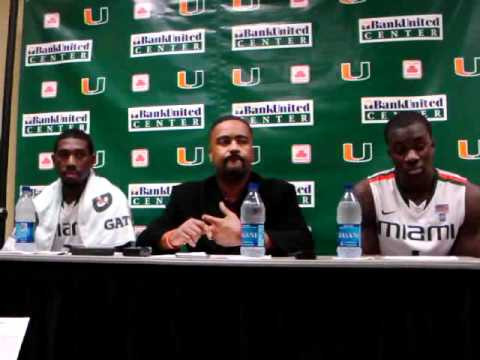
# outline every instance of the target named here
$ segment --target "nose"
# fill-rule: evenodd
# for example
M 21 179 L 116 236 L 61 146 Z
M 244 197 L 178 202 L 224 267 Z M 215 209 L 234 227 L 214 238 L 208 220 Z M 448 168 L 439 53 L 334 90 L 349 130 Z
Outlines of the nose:
M 405 161 L 410 162 L 415 162 L 419 160 L 420 158 L 418 154 L 414 149 L 409 149 L 405 157 Z
M 232 140 L 229 145 L 229 149 L 228 149 L 230 153 L 239 153 L 240 151 L 240 147 L 236 140 Z
M 67 158 L 66 165 L 69 166 L 76 166 L 76 160 L 74 154 L 70 154 Z

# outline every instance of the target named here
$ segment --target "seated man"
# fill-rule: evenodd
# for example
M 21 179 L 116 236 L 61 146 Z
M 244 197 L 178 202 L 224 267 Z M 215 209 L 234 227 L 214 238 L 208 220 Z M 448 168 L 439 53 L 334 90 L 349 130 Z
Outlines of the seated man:
M 248 182 L 259 182 L 259 192 L 266 208 L 265 243 L 267 253 L 280 256 L 304 252 L 313 252 L 313 240 L 298 206 L 294 187 L 285 181 L 262 178 L 251 170 L 253 158 L 253 133 L 248 123 L 240 117 L 226 116 L 217 120 L 210 129 L 210 158 L 216 170 L 216 175 L 202 181 L 185 183 L 173 188 L 169 203 L 163 215 L 152 223 L 139 236 L 137 244 L 141 246 L 149 245 L 157 252 L 174 252 L 179 250 L 182 245 L 187 245 L 189 250 L 202 251 L 213 254 L 217 253 L 238 254 L 241 241 L 241 229 L 239 217 L 240 208 L 247 191 Z
M 480 189 L 465 178 L 458 175 L 435 168 L 433 162 L 435 147 L 431 125 L 425 117 L 415 112 L 400 112 L 389 121 L 384 130 L 384 137 L 395 168 L 374 174 L 356 185 L 355 191 L 362 206 L 363 220 L 362 224 L 363 250 L 365 254 L 404 255 L 455 255 L 480 256 Z
M 60 178 L 43 189 L 41 193 L 33 199 L 38 221 L 35 233 L 35 242 L 38 250 L 60 250 L 66 245 L 92 247 L 118 247 L 135 241 L 135 236 L 131 220 L 131 215 L 127 200 L 122 191 L 103 177 L 96 176 L 92 169 L 95 163 L 95 155 L 92 141 L 89 135 L 78 129 L 71 129 L 60 134 L 55 143 L 52 158 Z

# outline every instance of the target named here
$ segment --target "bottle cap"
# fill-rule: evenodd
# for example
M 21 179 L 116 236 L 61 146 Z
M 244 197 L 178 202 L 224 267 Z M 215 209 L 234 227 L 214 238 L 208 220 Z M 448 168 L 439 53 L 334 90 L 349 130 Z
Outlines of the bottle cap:
M 23 192 L 21 193 L 28 192 L 32 192 L 32 189 L 28 186 L 22 186 L 21 191 Z
M 350 190 L 349 191 L 353 190 L 353 186 L 352 183 L 347 183 L 344 185 L 344 189 L 346 190 Z
M 248 190 L 251 191 L 258 191 L 258 187 L 259 187 L 258 183 L 254 182 L 250 182 L 248 185 Z

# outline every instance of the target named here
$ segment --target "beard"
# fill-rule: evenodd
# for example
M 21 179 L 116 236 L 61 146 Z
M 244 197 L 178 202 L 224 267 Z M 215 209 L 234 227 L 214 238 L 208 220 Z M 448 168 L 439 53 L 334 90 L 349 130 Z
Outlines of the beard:
M 237 155 L 231 155 L 224 160 L 221 168 L 218 168 L 217 171 L 219 177 L 226 182 L 233 183 L 237 183 L 243 180 L 249 175 L 250 171 L 250 167 L 247 163 L 245 159 Z M 233 167 L 229 167 L 229 162 L 233 160 L 234 161 L 240 161 L 242 165 Z

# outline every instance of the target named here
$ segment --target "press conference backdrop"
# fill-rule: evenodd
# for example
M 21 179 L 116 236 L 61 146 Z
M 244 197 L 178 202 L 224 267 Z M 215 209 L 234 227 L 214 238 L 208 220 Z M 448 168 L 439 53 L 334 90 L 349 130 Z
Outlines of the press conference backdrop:
M 55 136 L 67 128 L 81 128 L 93 136 L 97 152 L 96 171 L 118 185 L 128 195 L 136 225 L 144 225 L 162 213 L 173 185 L 185 181 L 204 178 L 213 172 L 208 157 L 207 133 L 212 121 L 219 116 L 232 113 L 248 120 L 254 129 L 256 158 L 254 169 L 265 176 L 284 178 L 295 185 L 299 203 L 314 234 L 317 253 L 333 253 L 335 246 L 335 209 L 345 182 L 355 182 L 368 175 L 391 166 L 382 137 L 383 123 L 397 111 L 414 110 L 423 112 L 432 123 L 437 142 L 435 165 L 479 181 L 480 131 L 478 91 L 480 78 L 480 3 L 473 1 L 406 0 L 400 1 L 366 0 L 221 0 L 140 1 L 114 0 L 30 0 L 24 2 L 23 56 L 18 124 L 17 189 L 24 184 L 42 187 L 57 178 L 50 157 Z

